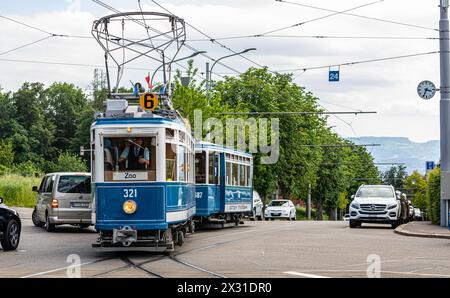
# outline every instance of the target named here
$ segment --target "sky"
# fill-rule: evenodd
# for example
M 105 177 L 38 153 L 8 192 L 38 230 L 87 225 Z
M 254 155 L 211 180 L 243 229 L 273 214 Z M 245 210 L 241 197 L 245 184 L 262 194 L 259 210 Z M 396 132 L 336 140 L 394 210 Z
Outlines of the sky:
M 249 59 L 274 71 L 309 68 L 375 59 L 438 51 L 439 47 L 438 35 L 439 11 L 439 0 L 339 0 L 291 0 L 297 3 L 338 11 L 342 11 L 363 6 L 348 13 L 416 25 L 420 27 L 394 24 L 341 14 L 331 16 L 331 12 L 270 0 L 156 0 L 165 8 L 214 38 L 257 34 L 304 22 L 304 24 L 272 34 L 292 37 L 247 38 L 220 41 L 236 51 L 254 47 L 258 50 L 245 54 Z M 336 132 L 345 137 L 379 136 L 406 137 L 418 142 L 439 139 L 439 94 L 429 101 L 421 100 L 417 94 L 417 84 L 423 80 L 431 80 L 439 87 L 439 54 L 421 56 L 340 67 L 341 82 L 331 84 L 328 79 L 329 67 L 294 72 L 295 82 L 314 94 L 320 100 L 320 104 L 330 111 L 376 111 L 378 114 L 331 116 L 328 122 Z M 4 91 L 15 90 L 26 81 L 38 81 L 49 85 L 56 81 L 70 82 L 84 89 L 89 89 L 95 67 L 104 65 L 102 48 L 93 38 L 52 37 L 14 51 L 8 51 L 50 35 L 0 17 L 0 85 Z M 12 1 L 0 0 L 0 15 L 55 34 L 90 36 L 93 21 L 112 12 L 90 0 L 22 0 Z M 225 49 L 206 41 L 189 41 L 188 44 L 216 59 L 231 53 Z M 109 5 L 121 11 L 138 11 L 138 0 L 103 0 Z M 222 61 L 227 65 L 240 72 L 257 65 L 240 57 L 233 57 Z M 127 85 L 130 80 L 145 82 L 146 70 L 125 70 L 121 85 Z M 134 62 L 129 66 L 154 70 L 158 65 L 145 58 Z M 372 39 L 350 38 L 321 39 L 297 36 L 381 37 L 396 37 L 392 39 Z M 150 0 L 140 0 L 144 11 L 163 11 Z M 213 71 L 220 75 L 236 75 L 238 74 L 218 64 Z M 30 61 L 41 61 L 63 63 L 86 64 L 91 66 L 73 66 L 30 63 Z M 195 65 L 203 74 L 207 59 L 199 55 L 195 60 Z M 187 40 L 205 38 L 191 28 L 187 27 Z M 184 57 L 193 53 L 185 47 L 177 57 Z M 214 75 L 213 80 L 221 80 L 220 76 Z M 417 36 L 424 39 L 404 39 Z

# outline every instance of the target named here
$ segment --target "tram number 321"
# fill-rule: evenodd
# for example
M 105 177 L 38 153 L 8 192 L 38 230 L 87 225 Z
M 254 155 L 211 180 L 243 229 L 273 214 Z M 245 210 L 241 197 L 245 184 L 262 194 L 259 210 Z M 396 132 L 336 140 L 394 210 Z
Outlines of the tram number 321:
M 124 189 L 124 198 L 136 198 L 137 196 L 137 189 Z

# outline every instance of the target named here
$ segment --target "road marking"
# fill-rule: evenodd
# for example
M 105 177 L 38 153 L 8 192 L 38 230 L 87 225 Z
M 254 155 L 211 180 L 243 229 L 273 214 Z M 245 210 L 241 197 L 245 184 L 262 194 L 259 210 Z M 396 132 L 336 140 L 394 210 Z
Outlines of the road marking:
M 71 265 L 61 268 L 59 268 L 47 271 L 37 273 L 25 276 L 20 277 L 23 278 L 29 278 L 42 275 L 46 275 L 47 274 L 56 272 L 66 270 L 70 267 L 71 268 L 80 266 L 78 267 L 82 267 L 81 266 L 92 264 L 97 262 L 95 261 L 91 261 L 93 262 L 89 262 L 83 263 L 79 265 Z
M 288 274 L 291 275 L 304 277 L 309 278 L 331 278 L 329 277 L 324 276 L 309 274 L 296 272 L 294 271 L 287 271 L 289 272 L 284 272 L 284 274 Z

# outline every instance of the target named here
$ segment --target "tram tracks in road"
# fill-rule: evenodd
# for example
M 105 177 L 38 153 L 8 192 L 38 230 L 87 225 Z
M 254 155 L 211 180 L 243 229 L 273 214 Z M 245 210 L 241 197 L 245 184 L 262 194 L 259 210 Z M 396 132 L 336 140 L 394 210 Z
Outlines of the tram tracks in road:
M 110 274 L 122 271 L 130 268 L 134 268 L 143 272 L 153 277 L 164 278 L 162 274 L 155 272 L 151 269 L 145 268 L 144 266 L 158 261 L 171 260 L 175 263 L 186 267 L 196 271 L 205 273 L 216 278 L 227 278 L 224 275 L 214 272 L 191 263 L 188 261 L 180 259 L 179 257 L 193 252 L 205 250 L 220 247 L 220 246 L 250 238 L 259 237 L 263 234 L 289 229 L 289 227 L 282 227 L 280 228 L 262 230 L 256 230 L 254 229 L 221 235 L 217 235 L 204 238 L 203 240 L 211 240 L 215 238 L 220 238 L 240 235 L 240 237 L 206 244 L 198 247 L 194 247 L 184 251 L 172 253 L 168 255 L 160 255 L 141 262 L 136 262 L 130 259 L 130 256 L 121 254 L 102 258 L 89 262 L 80 264 L 79 267 L 84 267 L 97 264 L 103 262 L 114 260 L 120 260 L 125 264 L 106 271 L 97 273 L 89 277 L 106 277 Z M 39 276 L 43 276 L 67 270 L 70 266 L 64 267 L 36 273 L 25 276 L 22 278 L 27 278 Z M 242 236 L 249 233 L 251 235 Z
M 141 262 L 134 262 L 127 256 L 123 256 L 119 257 L 126 265 L 92 276 L 93 277 L 107 276 L 108 274 L 127 269 L 131 267 L 144 272 L 153 277 L 166 278 L 163 275 L 143 267 L 152 263 L 169 259 L 178 264 L 187 267 L 196 271 L 205 273 L 216 278 L 226 278 L 228 277 L 193 264 L 187 261 L 181 259 L 178 257 L 192 252 L 210 249 L 219 247 L 222 245 L 240 241 L 244 239 L 260 236 L 262 231 L 262 234 L 289 229 L 289 227 L 279 227 L 260 231 L 254 229 L 245 231 L 241 231 L 219 236 L 211 236 L 204 239 L 205 240 L 209 240 L 221 237 L 241 235 L 251 233 L 255 233 L 260 235 L 240 237 L 228 240 L 224 240 L 197 247 L 194 247 L 185 251 L 171 253 L 167 255 L 163 255 Z

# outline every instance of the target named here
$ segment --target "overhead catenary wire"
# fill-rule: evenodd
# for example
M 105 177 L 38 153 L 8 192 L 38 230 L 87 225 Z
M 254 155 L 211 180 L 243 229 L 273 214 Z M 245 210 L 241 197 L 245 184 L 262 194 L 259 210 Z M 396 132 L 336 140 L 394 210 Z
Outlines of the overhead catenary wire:
M 328 35 L 262 35 L 257 34 L 253 35 L 245 35 L 227 36 L 215 38 L 216 41 L 221 40 L 228 40 L 249 39 L 253 38 L 258 39 L 266 38 L 289 39 L 354 39 L 361 40 L 365 39 L 370 40 L 428 40 L 433 41 L 441 39 L 439 37 L 423 36 L 350 36 Z M 212 40 L 205 38 L 200 38 L 198 39 L 189 39 L 186 41 L 193 42 L 209 42 Z
M 336 67 L 347 66 L 351 66 L 361 64 L 373 63 L 378 62 L 393 60 L 403 59 L 429 55 L 438 54 L 441 52 L 439 51 L 429 51 L 431 52 L 426 52 L 418 53 L 403 55 L 372 59 L 362 60 L 337 64 L 326 65 L 314 67 L 296 68 L 291 69 L 277 70 L 277 72 L 287 72 L 306 71 L 322 69 Z
M 239 53 L 228 46 L 227 46 L 219 42 L 208 34 L 199 29 L 195 26 L 190 23 L 185 21 L 186 24 L 194 30 L 204 36 L 211 42 L 233 53 L 234 54 Z M 264 66 L 257 62 L 241 54 L 237 56 L 239 56 L 248 61 L 259 67 L 263 68 Z M 171 14 L 173 14 L 172 12 L 154 0 L 151 1 L 154 3 L 162 9 Z M 213 62 L 216 59 L 212 59 Z M 221 62 L 217 63 L 221 65 Z
M 50 61 L 38 60 L 16 59 L 12 59 L 0 58 L 0 62 L 12 62 L 21 63 L 40 64 L 53 65 L 70 66 L 79 67 L 100 68 L 105 68 L 105 65 L 93 64 L 74 63 L 64 62 Z M 150 70 L 147 68 L 133 67 L 129 67 L 126 69 L 133 70 L 146 71 Z M 234 74 L 228 73 L 219 73 L 217 74 L 224 75 L 232 75 Z M 173 70 L 172 73 L 176 73 L 176 70 Z M 162 72 L 162 70 L 158 70 L 158 72 Z M 112 67 L 117 68 L 116 66 L 112 66 Z M 198 76 L 200 76 L 199 73 Z
M 349 16 L 361 18 L 374 21 L 387 23 L 392 24 L 409 27 L 427 30 L 430 30 L 439 32 L 439 29 L 419 25 L 411 24 L 403 22 L 396 21 L 379 18 L 371 17 L 352 13 L 346 12 L 342 12 L 341 14 Z M 339 11 L 324 8 L 295 2 L 288 1 L 282 0 L 274 0 L 277 2 L 300 6 L 313 9 L 318 10 L 337 13 Z M 385 0 L 381 0 L 381 2 L 383 1 Z
M 289 29 L 305 25 L 306 24 L 314 22 L 328 18 L 341 14 L 342 14 L 359 9 L 365 7 L 373 5 L 385 1 L 383 0 L 376 0 L 378 1 L 368 3 L 355 7 L 341 11 L 334 11 L 332 12 L 334 13 L 323 16 L 305 21 L 275 29 L 259 34 L 257 35 L 267 35 L 275 33 Z
M 51 35 L 43 38 L 41 38 L 32 42 L 28 43 L 25 44 L 15 48 L 2 52 L 0 52 L 0 56 L 13 52 L 26 47 L 33 45 L 48 39 L 53 37 L 55 36 Z
M 375 114 L 378 112 L 372 111 L 352 111 L 334 112 L 326 111 L 324 112 L 225 112 L 221 114 L 226 115 L 349 115 L 368 114 Z

